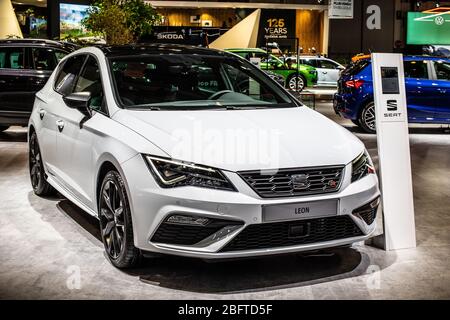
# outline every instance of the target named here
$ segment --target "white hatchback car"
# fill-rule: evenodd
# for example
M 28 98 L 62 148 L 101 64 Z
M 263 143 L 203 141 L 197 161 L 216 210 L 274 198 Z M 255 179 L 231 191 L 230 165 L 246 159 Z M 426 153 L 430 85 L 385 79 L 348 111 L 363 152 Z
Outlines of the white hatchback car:
M 341 73 L 345 68 L 344 66 L 333 60 L 320 56 L 299 56 L 299 63 L 309 65 L 315 67 L 317 71 L 318 76 L 317 85 L 319 87 L 337 87 L 337 83 Z
M 98 217 L 105 249 L 111 262 L 120 268 L 136 265 L 142 253 L 153 252 L 211 259 L 245 257 L 303 251 L 350 244 L 368 238 L 375 229 L 375 217 L 379 202 L 378 181 L 370 158 L 362 143 L 348 131 L 318 113 L 303 106 L 273 80 L 248 62 L 229 53 L 191 47 L 161 44 L 128 46 L 84 48 L 70 54 L 62 60 L 43 89 L 37 93 L 29 127 L 29 153 L 31 182 L 35 193 L 42 196 L 58 191 L 88 213 Z

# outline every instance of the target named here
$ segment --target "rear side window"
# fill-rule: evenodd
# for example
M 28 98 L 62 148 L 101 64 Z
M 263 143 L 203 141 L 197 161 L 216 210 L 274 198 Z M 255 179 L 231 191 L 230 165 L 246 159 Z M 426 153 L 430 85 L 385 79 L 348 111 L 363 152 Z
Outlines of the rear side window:
M 77 55 L 72 57 L 67 60 L 59 71 L 56 77 L 54 88 L 59 94 L 66 95 L 72 93 L 76 78 L 82 67 L 86 56 L 84 55 Z
M 27 68 L 25 50 L 25 48 L 3 47 L 5 48 L 0 48 L 0 68 L 15 69 L 23 69 Z
M 299 63 L 304 65 L 308 65 L 313 67 L 317 67 L 316 60 L 312 59 L 299 59 Z
M 329 69 L 337 69 L 337 64 L 334 63 L 330 61 L 326 60 L 319 60 L 319 62 L 320 68 Z
M 442 80 L 450 80 L 450 63 L 442 61 L 436 61 L 435 64 L 434 63 L 437 79 Z
M 38 70 L 47 70 L 51 71 L 51 70 L 55 69 L 59 61 L 66 53 L 61 51 L 50 48 L 32 48 L 32 53 L 34 68 Z
M 54 52 L 57 60 L 58 62 L 68 54 L 67 52 L 58 50 L 55 50 Z
M 429 79 L 428 72 L 428 61 L 404 61 L 404 73 L 406 78 L 427 79 Z

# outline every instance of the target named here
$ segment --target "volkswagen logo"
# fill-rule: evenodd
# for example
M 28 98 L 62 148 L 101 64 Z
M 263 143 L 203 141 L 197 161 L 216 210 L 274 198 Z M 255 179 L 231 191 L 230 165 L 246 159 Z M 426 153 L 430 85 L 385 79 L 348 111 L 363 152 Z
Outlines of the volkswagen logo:
M 294 190 L 304 190 L 309 188 L 310 186 L 310 182 L 308 179 L 308 175 L 306 174 L 293 174 L 295 175 L 291 175 L 291 179 L 292 185 Z
M 434 21 L 436 25 L 443 25 L 445 22 L 444 18 L 441 16 L 437 16 Z

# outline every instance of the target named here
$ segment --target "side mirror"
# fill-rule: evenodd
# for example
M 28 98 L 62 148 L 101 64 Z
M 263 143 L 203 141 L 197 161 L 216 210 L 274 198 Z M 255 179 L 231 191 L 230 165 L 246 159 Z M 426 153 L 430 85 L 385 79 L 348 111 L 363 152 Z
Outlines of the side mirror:
M 90 108 L 89 107 L 89 103 L 91 99 L 91 93 L 89 92 L 79 92 L 75 93 L 72 93 L 63 97 L 63 99 L 66 105 L 71 108 L 79 110 L 83 115 L 87 116 L 91 116 Z

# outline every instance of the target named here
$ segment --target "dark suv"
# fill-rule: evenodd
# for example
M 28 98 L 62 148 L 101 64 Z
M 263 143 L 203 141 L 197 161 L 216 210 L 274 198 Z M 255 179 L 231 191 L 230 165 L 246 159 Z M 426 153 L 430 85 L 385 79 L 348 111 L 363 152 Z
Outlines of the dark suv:
M 0 132 L 6 130 L 9 126 L 18 125 L 26 126 L 33 106 L 35 93 L 41 89 L 44 85 L 61 58 L 67 54 L 77 49 L 76 45 L 48 40 L 26 39 L 8 39 L 6 40 L 0 40 Z

